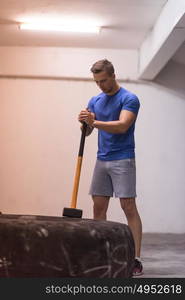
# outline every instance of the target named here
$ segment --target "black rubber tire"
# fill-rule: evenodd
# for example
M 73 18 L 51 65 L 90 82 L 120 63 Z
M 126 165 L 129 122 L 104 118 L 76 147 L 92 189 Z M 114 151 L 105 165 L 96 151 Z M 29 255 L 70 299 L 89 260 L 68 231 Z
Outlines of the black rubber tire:
M 128 226 L 117 222 L 105 221 L 100 221 L 87 219 L 45 216 L 23 215 L 10 215 L 0 214 L 0 277 L 72 277 L 125 278 L 132 277 L 132 272 L 134 261 L 134 241 L 130 230 Z

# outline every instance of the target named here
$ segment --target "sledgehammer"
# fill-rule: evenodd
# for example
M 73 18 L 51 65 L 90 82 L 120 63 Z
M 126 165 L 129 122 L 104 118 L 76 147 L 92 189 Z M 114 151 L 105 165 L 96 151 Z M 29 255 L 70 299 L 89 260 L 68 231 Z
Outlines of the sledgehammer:
M 84 121 L 83 123 L 81 135 L 80 145 L 79 150 L 77 162 L 75 175 L 73 189 L 72 195 L 71 204 L 70 208 L 66 208 L 66 206 L 63 210 L 63 216 L 68 217 L 81 218 L 82 216 L 82 210 L 76 208 L 77 204 L 77 199 L 79 184 L 80 176 L 81 172 L 81 168 L 82 164 L 83 156 L 85 141 L 87 125 Z

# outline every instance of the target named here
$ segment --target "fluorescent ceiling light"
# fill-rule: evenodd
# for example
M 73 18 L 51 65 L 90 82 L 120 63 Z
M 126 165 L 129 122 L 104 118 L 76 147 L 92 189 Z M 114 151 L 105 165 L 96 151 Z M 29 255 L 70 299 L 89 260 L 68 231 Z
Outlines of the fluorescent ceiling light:
M 65 25 L 61 25 L 45 23 L 21 23 L 19 27 L 20 27 L 21 30 L 31 30 L 50 31 L 57 31 L 70 32 L 89 33 L 99 33 L 100 31 L 100 27 L 88 24 L 74 24 L 70 25 L 70 24 Z

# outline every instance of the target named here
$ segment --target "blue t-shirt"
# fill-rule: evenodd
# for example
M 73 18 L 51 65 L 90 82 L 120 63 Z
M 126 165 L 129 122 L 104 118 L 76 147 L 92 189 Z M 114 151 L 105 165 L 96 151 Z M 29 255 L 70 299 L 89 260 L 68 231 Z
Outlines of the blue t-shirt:
M 104 93 L 101 93 L 90 100 L 88 104 L 88 108 L 91 112 L 95 113 L 96 120 L 105 121 L 112 121 L 119 120 L 121 110 L 126 110 L 131 111 L 137 115 L 139 110 L 140 104 L 138 99 L 136 95 L 132 93 L 121 87 L 115 94 L 110 96 Z M 135 158 L 135 144 L 134 137 L 135 121 L 126 132 L 119 134 L 115 134 L 109 133 L 103 130 L 98 129 L 98 147 L 97 158 L 100 160 L 107 161 L 131 158 Z

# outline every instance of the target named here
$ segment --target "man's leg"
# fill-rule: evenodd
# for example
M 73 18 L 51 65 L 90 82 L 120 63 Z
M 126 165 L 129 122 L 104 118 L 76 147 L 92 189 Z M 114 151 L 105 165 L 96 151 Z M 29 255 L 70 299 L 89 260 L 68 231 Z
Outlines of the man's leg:
M 99 196 L 93 195 L 92 198 L 94 203 L 93 210 L 93 215 L 94 219 L 99 220 L 106 220 L 106 214 L 108 207 L 110 197 L 106 196 Z
M 134 240 L 135 244 L 135 255 L 136 257 L 140 257 L 141 246 L 142 234 L 142 225 L 140 217 L 136 206 L 135 199 L 136 198 L 120 198 L 120 203 L 123 210 L 126 216 L 129 228 L 130 228 L 133 235 Z

